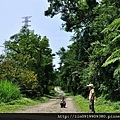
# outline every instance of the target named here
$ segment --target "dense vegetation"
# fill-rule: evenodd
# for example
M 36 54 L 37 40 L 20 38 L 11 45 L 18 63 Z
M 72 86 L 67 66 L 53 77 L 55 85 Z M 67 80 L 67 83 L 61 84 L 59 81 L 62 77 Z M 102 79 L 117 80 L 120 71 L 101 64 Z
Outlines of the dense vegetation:
M 119 100 L 120 96 L 120 81 L 119 77 L 120 65 L 119 67 L 120 55 L 119 51 L 120 47 L 119 45 L 120 35 L 120 13 L 119 15 L 120 9 L 120 0 L 102 0 L 98 2 L 97 0 L 73 0 L 75 1 L 67 0 L 47 0 L 51 4 L 45 12 L 46 17 L 47 16 L 53 17 L 60 13 L 61 19 L 65 22 L 62 25 L 63 30 L 69 32 L 73 32 L 74 34 L 72 38 L 73 44 L 69 45 L 67 49 L 61 48 L 57 53 L 60 58 L 60 66 L 58 71 L 59 77 L 58 75 L 58 80 L 63 89 L 67 90 L 68 92 L 72 92 L 75 94 L 73 95 L 80 94 L 87 98 L 88 92 L 86 86 L 87 84 L 92 83 L 95 85 L 96 97 L 103 95 L 106 99 L 115 100 Z
M 33 30 L 29 30 L 28 28 L 24 27 L 16 34 L 11 36 L 9 40 L 6 40 L 4 44 L 5 48 L 5 54 L 0 55 L 0 86 L 3 86 L 3 84 L 6 84 L 5 89 L 0 89 L 1 91 L 0 101 L 4 102 L 8 102 L 8 97 L 12 100 L 19 98 L 21 94 L 26 97 L 40 97 L 46 94 L 53 94 L 52 90 L 55 85 L 59 85 L 67 92 L 71 92 L 75 95 L 80 94 L 85 97 L 89 96 L 88 95 L 88 90 L 86 86 L 87 84 L 92 83 L 95 85 L 96 96 L 98 97 L 102 95 L 106 99 L 118 101 L 120 97 L 120 48 L 119 44 L 120 36 L 120 0 L 102 0 L 99 2 L 96 0 L 48 0 L 50 6 L 48 8 L 45 12 L 45 16 L 53 17 L 60 13 L 61 19 L 65 22 L 61 25 L 64 31 L 74 33 L 71 40 L 73 43 L 66 49 L 63 47 L 56 53 L 60 58 L 59 68 L 55 70 L 54 68 L 53 61 L 55 54 L 52 53 L 52 50 L 49 45 L 49 40 L 45 35 L 42 39 L 41 36 L 36 34 Z M 11 94 L 7 93 L 9 89 L 7 89 L 10 84 L 12 91 L 13 87 L 16 91 L 16 94 Z M 6 96 L 2 96 L 5 92 Z
M 13 100 L 19 99 L 21 96 L 20 91 L 17 85 L 13 84 L 12 82 L 4 80 L 5 81 L 0 81 L 0 103 L 7 102 L 9 102 Z
M 110 100 L 106 100 L 101 96 L 100 98 L 99 96 L 99 101 L 95 102 L 95 109 L 96 113 L 119 113 L 120 109 L 120 101 L 116 102 L 111 102 Z M 76 105 L 77 109 L 86 113 L 89 113 L 88 104 L 88 100 L 81 96 L 82 95 L 77 95 L 74 97 L 75 103 L 75 107 Z
M 53 78 L 55 78 L 55 74 L 53 68 L 53 58 L 54 54 L 52 54 L 52 51 L 50 47 L 49 46 L 49 41 L 45 35 L 43 38 L 27 28 L 23 27 L 20 31 L 20 32 L 10 37 L 10 40 L 6 41 L 5 40 L 4 46 L 5 44 L 5 54 L 0 56 L 0 80 L 4 81 L 5 80 L 6 80 L 18 85 L 19 88 L 21 93 L 22 94 L 27 97 L 39 97 L 44 95 L 42 94 L 49 94 L 51 88 L 54 83 Z

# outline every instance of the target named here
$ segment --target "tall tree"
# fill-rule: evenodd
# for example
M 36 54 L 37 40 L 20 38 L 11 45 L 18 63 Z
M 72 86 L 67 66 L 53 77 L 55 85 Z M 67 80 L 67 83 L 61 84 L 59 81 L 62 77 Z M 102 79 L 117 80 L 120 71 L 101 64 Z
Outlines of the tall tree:
M 110 50 L 107 44 L 110 44 L 112 39 L 116 36 L 113 35 L 104 37 L 106 36 L 100 32 L 115 19 L 119 17 L 119 9 L 120 3 L 118 0 L 112 1 L 114 0 L 103 0 L 98 3 L 97 0 L 77 0 L 73 1 L 67 0 L 53 0 L 51 1 L 49 0 L 50 5 L 46 11 L 45 10 L 45 15 L 48 16 L 53 17 L 58 14 L 60 13 L 61 14 L 61 18 L 64 22 L 63 26 L 62 26 L 65 31 L 74 32 L 74 35 L 72 39 L 74 41 L 66 53 L 61 56 L 62 60 L 61 62 L 65 61 L 63 65 L 60 69 L 61 69 L 62 80 L 67 76 L 68 72 L 68 67 L 72 72 L 76 69 L 80 74 L 79 82 L 77 81 L 79 87 L 78 91 L 80 91 L 85 97 L 86 95 L 86 89 L 85 84 L 87 84 L 90 82 L 95 83 L 93 84 L 97 87 L 95 89 L 97 95 L 99 92 L 99 95 L 103 94 L 107 96 L 106 98 L 112 99 L 113 98 L 111 88 L 113 80 L 116 81 L 113 77 L 113 73 L 118 65 L 118 63 L 113 64 L 104 68 L 103 69 L 102 65 L 109 56 L 110 56 L 112 51 L 108 51 Z M 69 60 L 70 58 L 72 62 L 65 63 Z M 70 80 L 65 79 L 64 82 L 65 83 Z M 69 52 L 69 57 L 67 56 L 68 54 Z M 109 81 L 109 85 L 108 87 L 108 83 Z
M 41 95 L 45 94 L 43 93 L 48 93 L 49 91 L 48 89 L 52 79 L 52 75 L 54 74 L 53 67 L 53 56 L 52 51 L 49 46 L 49 41 L 45 35 L 43 38 L 42 37 L 34 33 L 34 31 L 32 31 L 24 27 L 23 27 L 18 34 L 16 34 L 10 37 L 10 40 L 5 42 L 6 52 L 6 60 L 9 61 L 13 60 L 15 63 L 14 69 L 15 69 L 17 64 L 19 71 L 24 71 L 26 77 L 23 78 L 25 79 L 29 77 L 30 73 L 26 73 L 27 71 L 25 70 L 31 71 L 34 75 L 37 80 L 37 86 L 36 92 Z M 19 74 L 18 72 L 18 76 L 22 76 Z M 26 89 L 28 88 L 23 88 Z M 30 79 L 29 81 L 31 81 Z M 21 82 L 20 84 L 22 84 Z M 47 69 L 49 70 L 46 70 Z

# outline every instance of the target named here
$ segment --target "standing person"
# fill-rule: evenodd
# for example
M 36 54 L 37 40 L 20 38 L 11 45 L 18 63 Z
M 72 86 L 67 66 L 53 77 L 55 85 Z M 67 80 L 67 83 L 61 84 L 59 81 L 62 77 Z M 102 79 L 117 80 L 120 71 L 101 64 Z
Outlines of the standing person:
M 90 91 L 89 94 L 89 107 L 91 112 L 94 113 L 95 113 L 94 104 L 95 94 L 93 86 L 93 84 L 88 84 L 90 85 L 87 85 Z

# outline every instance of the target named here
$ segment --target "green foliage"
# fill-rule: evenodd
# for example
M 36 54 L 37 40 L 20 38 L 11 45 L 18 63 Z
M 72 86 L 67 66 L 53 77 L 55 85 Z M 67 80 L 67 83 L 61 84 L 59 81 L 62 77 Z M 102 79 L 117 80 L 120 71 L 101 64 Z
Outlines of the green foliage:
M 119 113 L 120 109 L 120 102 L 111 102 L 110 100 L 108 101 L 107 99 L 107 102 L 103 96 L 100 96 L 95 103 L 95 109 L 96 113 Z M 89 103 L 87 99 L 86 101 L 86 99 L 79 95 L 78 95 L 74 97 L 75 104 L 78 109 L 79 110 L 86 113 L 87 111 L 87 114 L 90 110 L 89 109 Z
M 42 97 L 38 100 L 27 98 L 20 97 L 18 100 L 13 100 L 9 102 L 5 103 L 1 103 L 0 106 L 0 112 L 3 113 L 10 113 L 15 111 L 18 110 L 22 109 L 23 110 L 27 107 L 25 106 L 29 106 L 39 104 L 44 102 L 48 100 L 50 98 L 46 97 Z
M 54 84 L 53 79 L 54 76 L 55 78 L 55 74 L 53 68 L 53 58 L 54 54 L 52 54 L 52 51 L 50 47 L 49 46 L 49 41 L 45 35 L 43 38 L 42 37 L 34 33 L 34 31 L 32 31 L 24 27 L 20 30 L 20 32 L 10 37 L 10 40 L 6 41 L 5 42 L 4 44 L 6 49 L 5 50 L 5 56 L 1 56 L 0 71 L 0 76 L 1 80 L 3 78 L 18 84 L 22 93 L 29 97 L 38 97 L 43 95 L 44 94 L 48 94 L 49 92 L 49 86 L 53 85 Z
M 103 30 L 102 33 L 109 33 L 109 31 L 119 30 L 120 24 L 120 18 L 118 18 L 116 19 Z
M 105 67 L 109 65 L 110 64 L 114 63 L 119 60 L 120 60 L 120 49 L 117 50 L 111 54 L 111 56 L 107 58 L 107 59 L 103 65 L 101 66 Z
M 0 102 L 9 102 L 13 100 L 19 99 L 21 95 L 20 96 L 20 91 L 18 86 L 9 81 L 3 80 L 1 80 L 0 83 Z
M 10 102 L 7 103 L 7 105 L 34 105 L 36 102 L 31 99 L 27 98 L 21 98 L 18 100 L 14 100 Z
M 49 9 L 45 11 L 45 15 L 48 16 L 53 17 L 59 13 L 60 13 L 61 17 L 61 18 L 64 22 L 64 24 L 62 24 L 63 29 L 68 32 L 72 32 L 74 33 L 72 39 L 70 39 L 74 42 L 70 45 L 69 45 L 67 50 L 66 51 L 63 47 L 56 53 L 59 55 L 60 59 L 60 68 L 58 68 L 58 72 L 60 84 L 62 87 L 64 89 L 75 94 L 81 94 L 85 97 L 87 96 L 87 92 L 86 87 L 87 84 L 92 83 L 95 85 L 96 96 L 99 96 L 103 94 L 107 99 L 118 100 L 120 99 L 114 94 L 118 94 L 120 89 L 119 88 L 119 67 L 119 43 L 120 45 L 119 38 L 120 38 L 119 31 L 119 14 L 120 10 L 119 8 L 120 4 L 119 4 L 118 0 L 112 1 L 114 0 L 103 0 L 99 3 L 95 0 L 85 0 L 87 1 L 80 0 L 76 0 L 72 1 L 68 0 L 64 1 L 64 0 L 54 0 L 50 1 L 47 1 L 50 3 L 48 8 Z M 78 77 L 74 74 L 77 70 Z
M 92 14 L 92 10 L 98 3 L 97 4 L 96 0 L 89 1 L 89 0 L 86 1 L 82 0 L 75 0 L 73 1 L 69 0 L 63 1 L 65 0 L 53 0 L 51 1 L 47 1 L 50 3 L 50 7 L 49 5 L 48 10 L 45 11 L 45 15 L 48 16 L 53 17 L 59 13 L 61 13 L 61 19 L 65 22 L 62 26 L 65 30 L 66 31 L 71 31 L 69 32 L 76 30 L 77 30 L 81 27 L 87 26 L 86 25 L 86 23 L 88 23 L 93 20 L 91 16 L 93 15 L 94 16 L 93 12 Z
M 53 96 L 57 96 L 59 94 L 54 90 L 50 90 L 49 94 Z
M 104 113 L 102 112 L 107 113 L 119 113 L 120 107 L 120 102 L 112 102 L 109 100 L 104 100 L 106 99 L 102 96 L 100 96 L 97 100 L 96 104 L 94 105 L 96 105 L 96 109 L 98 113 Z M 103 110 L 104 110 L 104 111 L 103 112 Z
M 120 49 L 118 45 L 117 47 L 118 42 L 116 41 L 119 41 L 120 35 L 118 35 L 116 34 L 115 38 L 113 39 L 111 43 L 115 45 L 113 46 L 116 47 L 112 49 L 115 50 L 111 55 L 111 56 L 107 58 L 107 59 L 103 65 L 103 67 L 107 67 L 106 66 L 119 60 L 120 60 Z M 115 31 L 113 32 L 119 33 L 120 31 L 119 32 L 120 24 L 120 18 L 116 19 L 101 32 L 106 33 L 108 33 L 109 37 L 112 33 L 111 32 Z
M 18 64 L 18 60 L 14 61 L 16 60 L 11 60 L 9 61 L 4 61 L 2 64 L 2 69 L 0 78 L 2 79 L 3 78 L 13 82 L 13 83 L 17 84 L 20 88 L 21 93 L 32 95 L 34 91 L 35 94 L 37 92 L 35 92 L 38 88 L 38 83 L 37 78 L 34 72 L 29 70 L 30 69 L 24 68 L 23 70 L 22 66 L 19 66 Z M 20 59 L 22 59 L 23 58 L 24 61 L 24 58 L 22 55 L 16 55 L 16 58 L 22 57 Z
M 34 97 L 34 94 L 37 94 L 38 87 L 38 83 L 37 78 L 33 71 L 30 71 L 26 69 L 22 71 L 20 72 L 22 73 L 19 73 L 20 76 L 17 82 L 19 84 L 21 92 L 24 94 L 26 94 L 26 96 L 33 97 Z
M 75 105 L 77 108 L 78 109 L 81 111 L 86 113 L 87 112 L 88 114 L 89 110 L 89 106 L 88 108 L 89 104 L 88 106 L 88 100 L 87 100 L 80 95 L 78 95 L 74 97 Z

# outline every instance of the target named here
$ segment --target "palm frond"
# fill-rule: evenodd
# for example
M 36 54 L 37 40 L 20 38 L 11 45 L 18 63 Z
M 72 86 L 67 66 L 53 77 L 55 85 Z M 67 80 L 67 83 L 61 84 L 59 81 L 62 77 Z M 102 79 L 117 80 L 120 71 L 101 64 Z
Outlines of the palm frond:
M 120 71 L 120 64 L 115 70 L 113 75 L 115 76 L 119 75 Z
M 120 38 L 120 35 L 117 36 L 111 41 L 114 42 Z
M 112 31 L 117 30 L 120 26 L 120 18 L 115 19 L 110 25 L 109 25 L 101 32 L 104 33 L 109 33 L 107 32 Z
M 120 60 L 120 49 L 116 50 L 115 53 L 114 51 L 110 57 L 108 57 L 108 59 L 104 62 L 106 63 L 103 63 L 102 67 L 106 67 L 108 65 L 117 61 L 118 60 Z

